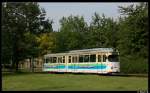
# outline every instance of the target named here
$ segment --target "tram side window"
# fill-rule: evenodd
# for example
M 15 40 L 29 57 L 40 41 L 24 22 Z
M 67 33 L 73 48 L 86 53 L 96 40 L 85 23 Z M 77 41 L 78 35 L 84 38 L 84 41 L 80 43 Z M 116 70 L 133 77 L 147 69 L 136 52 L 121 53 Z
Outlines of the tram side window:
M 83 55 L 80 55 L 79 58 L 79 62 L 83 62 Z
M 89 62 L 89 55 L 85 55 L 84 58 L 84 62 Z
M 46 63 L 51 63 L 52 62 L 51 57 L 47 57 L 49 58 L 46 58 Z
M 53 59 L 52 63 L 56 63 L 57 59 L 57 57 L 53 57 Z
M 49 61 L 49 59 L 47 57 L 45 60 L 45 63 L 48 63 Z
M 108 57 L 108 61 L 111 62 L 119 62 L 118 55 L 109 55 Z
M 77 62 L 77 57 L 75 56 L 72 57 L 72 62 L 75 63 Z
M 62 57 L 58 57 L 58 63 L 62 63 Z
M 71 63 L 71 56 L 69 56 L 69 63 Z
M 90 62 L 96 62 L 96 55 L 94 54 L 95 55 L 90 55 Z
M 60 63 L 60 59 L 61 58 L 57 57 L 58 61 L 57 59 L 57 62 Z
M 50 63 L 52 63 L 52 57 L 50 57 L 49 60 Z
M 103 55 L 103 62 L 106 62 L 106 55 Z
M 63 63 L 65 63 L 65 56 L 63 56 Z
M 62 57 L 60 57 L 60 63 L 62 63 Z
M 102 62 L 101 57 L 101 55 L 98 55 L 98 62 Z

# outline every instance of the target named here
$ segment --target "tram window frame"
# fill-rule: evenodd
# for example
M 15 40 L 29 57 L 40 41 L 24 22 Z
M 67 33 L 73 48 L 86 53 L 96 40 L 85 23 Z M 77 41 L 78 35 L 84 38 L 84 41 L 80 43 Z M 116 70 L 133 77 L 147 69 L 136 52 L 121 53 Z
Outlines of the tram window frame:
M 72 64 L 74 61 L 74 56 L 72 56 Z
M 90 62 L 96 62 L 96 54 L 91 54 L 90 57 Z M 94 58 L 91 57 L 94 56 Z

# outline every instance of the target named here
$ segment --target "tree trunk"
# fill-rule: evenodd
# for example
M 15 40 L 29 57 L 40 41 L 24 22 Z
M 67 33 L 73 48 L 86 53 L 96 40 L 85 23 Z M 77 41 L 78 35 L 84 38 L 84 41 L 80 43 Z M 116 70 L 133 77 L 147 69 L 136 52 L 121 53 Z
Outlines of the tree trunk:
M 14 50 L 13 60 L 12 64 L 14 65 L 12 66 L 15 71 L 18 72 L 19 69 L 18 68 L 19 63 L 18 56 L 20 55 L 18 55 L 16 50 Z
M 30 64 L 30 71 L 32 71 L 32 62 L 31 58 L 29 58 Z
M 15 55 L 14 56 L 12 62 L 12 71 L 14 71 L 18 72 L 19 68 L 18 70 L 19 61 Z
M 30 71 L 33 72 L 34 72 L 34 67 L 33 58 L 29 58 L 30 60 Z
M 13 73 L 15 66 L 15 62 L 14 61 L 12 63 L 11 70 Z
M 32 72 L 34 72 L 34 58 L 32 58 Z
M 17 73 L 19 70 L 18 68 L 19 62 L 20 61 L 16 60 L 16 68 L 15 69 Z
M 14 31 L 13 36 L 13 48 L 12 52 L 13 50 L 12 61 L 12 70 L 14 70 L 18 71 L 18 62 L 19 64 L 18 56 L 19 56 L 17 52 L 19 51 L 17 51 L 18 47 L 18 46 L 16 34 Z
M 17 54 L 16 56 L 16 52 L 17 51 L 13 50 L 12 63 L 12 71 L 18 70 L 16 68 L 16 67 L 17 57 L 16 59 Z

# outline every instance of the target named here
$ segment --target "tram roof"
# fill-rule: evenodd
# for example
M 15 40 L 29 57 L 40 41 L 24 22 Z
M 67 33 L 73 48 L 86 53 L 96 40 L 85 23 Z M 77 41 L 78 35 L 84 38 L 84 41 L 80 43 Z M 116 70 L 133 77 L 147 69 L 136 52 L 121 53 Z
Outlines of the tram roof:
M 76 50 L 72 50 L 65 53 L 59 53 L 47 54 L 44 56 L 56 56 L 69 55 L 77 54 L 88 53 L 102 52 L 114 52 L 114 49 L 112 48 L 91 48 L 93 49 L 88 49 Z
M 106 52 L 113 52 L 114 51 L 113 48 L 93 48 L 91 49 L 87 49 L 77 50 L 73 50 L 69 51 L 70 53 L 79 52 L 89 52 L 93 51 Z

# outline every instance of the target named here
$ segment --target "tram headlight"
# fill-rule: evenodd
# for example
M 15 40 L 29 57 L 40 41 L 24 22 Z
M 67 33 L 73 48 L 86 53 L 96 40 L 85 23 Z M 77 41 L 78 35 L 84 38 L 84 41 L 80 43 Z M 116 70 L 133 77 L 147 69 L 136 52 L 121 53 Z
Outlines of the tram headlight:
M 110 68 L 113 69 L 113 66 Z
M 116 69 L 118 67 L 113 67 L 112 65 L 111 69 L 115 69 L 114 68 Z

